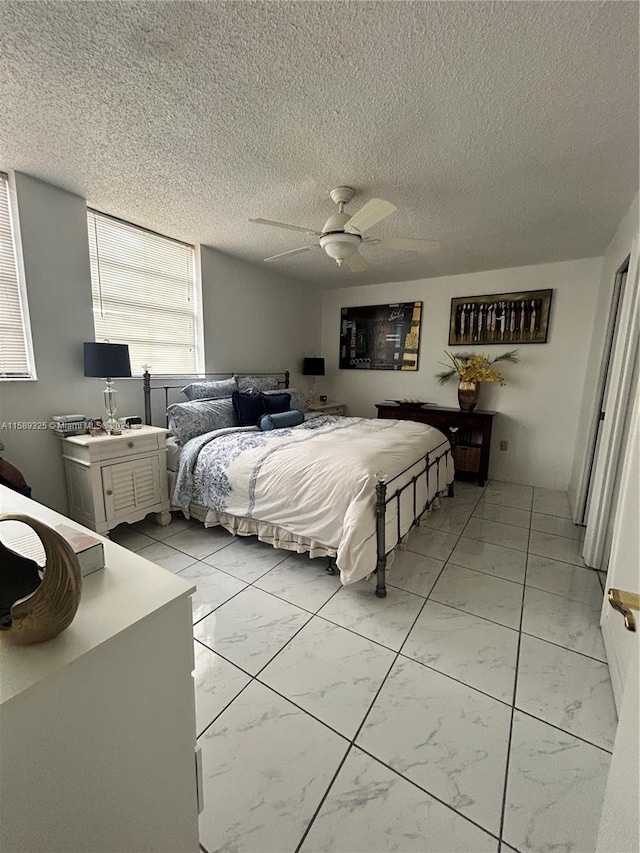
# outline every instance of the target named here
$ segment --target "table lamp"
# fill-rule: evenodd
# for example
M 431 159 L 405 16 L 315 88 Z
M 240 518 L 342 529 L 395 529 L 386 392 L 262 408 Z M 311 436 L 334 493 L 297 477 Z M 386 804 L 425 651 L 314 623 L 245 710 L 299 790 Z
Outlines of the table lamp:
M 311 395 L 311 402 L 315 401 L 316 387 L 316 376 L 325 376 L 325 360 L 321 357 L 305 357 L 303 363 L 303 375 L 313 377 Z
M 84 376 L 104 378 L 107 382 L 104 391 L 104 402 L 108 417 L 105 427 L 108 431 L 119 430 L 119 426 L 115 416 L 117 409 L 117 393 L 113 385 L 113 377 L 131 377 L 131 371 L 128 344 L 86 342 L 83 344 L 84 350 Z

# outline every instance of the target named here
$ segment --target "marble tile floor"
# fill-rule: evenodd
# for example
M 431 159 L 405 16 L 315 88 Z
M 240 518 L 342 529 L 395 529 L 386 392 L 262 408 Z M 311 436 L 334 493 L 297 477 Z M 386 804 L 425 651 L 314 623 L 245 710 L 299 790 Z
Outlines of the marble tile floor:
M 114 530 L 111 537 L 197 584 L 193 608 L 197 731 L 203 755 L 205 808 L 199 821 L 203 852 L 287 853 L 297 851 L 454 853 L 570 850 L 574 853 L 593 851 L 617 720 L 599 626 L 604 579 L 583 565 L 580 555 L 582 530 L 570 524 L 565 493 L 492 481 L 484 488 L 456 482 L 456 496 L 413 533 L 388 574 L 388 598 L 377 599 L 368 581 L 345 587 L 324 572 L 324 563 L 180 519 L 163 529 L 148 521 Z

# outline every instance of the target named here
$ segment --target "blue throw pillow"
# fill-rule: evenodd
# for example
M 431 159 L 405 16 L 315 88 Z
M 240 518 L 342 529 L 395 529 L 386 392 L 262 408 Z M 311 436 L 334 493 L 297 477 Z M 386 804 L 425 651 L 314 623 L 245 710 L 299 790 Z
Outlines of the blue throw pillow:
M 275 429 L 296 426 L 304 422 L 304 414 L 296 410 L 292 410 L 283 412 L 271 414 L 263 414 L 258 423 L 258 427 L 263 431 L 267 431 Z
M 289 411 L 291 407 L 291 395 L 285 392 L 278 394 L 263 395 L 264 407 L 264 411 L 268 414 L 280 413 Z
M 234 391 L 232 395 L 232 402 L 233 406 L 239 426 L 255 426 L 265 411 L 262 393 L 255 393 Z

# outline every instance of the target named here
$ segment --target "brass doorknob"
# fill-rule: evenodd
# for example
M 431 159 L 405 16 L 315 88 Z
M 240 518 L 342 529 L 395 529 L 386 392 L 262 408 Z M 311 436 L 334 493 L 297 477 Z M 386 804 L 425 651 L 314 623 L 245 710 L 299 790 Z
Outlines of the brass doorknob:
M 632 611 L 640 611 L 640 594 L 630 592 L 614 588 L 610 588 L 607 594 L 607 598 L 611 606 L 623 615 L 625 623 L 625 627 L 632 632 L 636 632 L 636 621 Z

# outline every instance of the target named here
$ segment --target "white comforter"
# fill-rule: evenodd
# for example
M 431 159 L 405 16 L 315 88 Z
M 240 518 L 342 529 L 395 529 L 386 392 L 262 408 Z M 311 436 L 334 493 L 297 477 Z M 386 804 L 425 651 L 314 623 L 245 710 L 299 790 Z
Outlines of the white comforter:
M 237 532 L 252 532 L 273 543 L 272 529 L 286 532 L 297 545 L 282 545 L 302 551 L 335 555 L 344 585 L 368 576 L 376 567 L 375 504 L 376 472 L 384 472 L 388 481 L 406 468 L 411 469 L 389 485 L 389 496 L 419 469 L 410 466 L 431 451 L 432 458 L 443 457 L 430 471 L 428 499 L 446 490 L 454 475 L 451 454 L 444 455 L 450 444 L 440 431 L 419 423 L 383 419 L 379 420 L 322 416 L 293 428 L 262 432 L 254 428 L 222 430 L 192 439 L 183 449 L 172 502 L 187 512 L 192 503 L 212 511 L 206 522 L 221 523 Z M 407 489 L 402 498 L 401 536 L 407 532 L 413 519 L 413 489 Z M 386 546 L 388 551 L 397 544 L 396 500 L 391 501 L 387 515 Z M 417 503 L 421 510 L 427 499 L 426 482 L 417 484 Z M 229 524 L 229 516 L 254 522 L 247 527 Z

